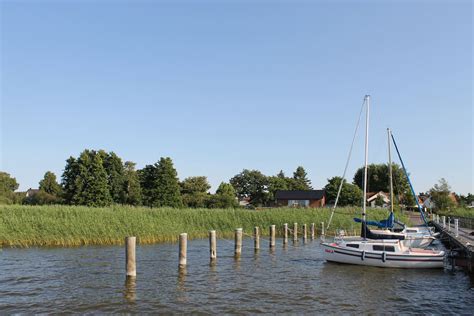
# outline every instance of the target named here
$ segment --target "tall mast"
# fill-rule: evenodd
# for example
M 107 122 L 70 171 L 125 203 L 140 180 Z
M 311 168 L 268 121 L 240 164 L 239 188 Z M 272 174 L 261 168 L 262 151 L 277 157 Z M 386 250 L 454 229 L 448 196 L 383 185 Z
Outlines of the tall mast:
M 366 212 L 367 194 L 367 190 L 368 168 L 368 152 L 369 130 L 369 122 L 370 100 L 370 95 L 366 95 L 365 97 L 366 103 L 366 123 L 365 144 L 365 157 L 364 178 L 364 184 L 363 205 L 363 212 L 362 214 L 364 223 L 366 220 Z
M 388 127 L 387 129 L 388 145 L 389 166 L 389 174 L 390 190 L 390 194 L 391 210 L 392 214 L 394 210 L 394 205 L 393 196 L 394 198 L 393 189 L 393 176 L 392 169 L 391 150 L 391 131 Z

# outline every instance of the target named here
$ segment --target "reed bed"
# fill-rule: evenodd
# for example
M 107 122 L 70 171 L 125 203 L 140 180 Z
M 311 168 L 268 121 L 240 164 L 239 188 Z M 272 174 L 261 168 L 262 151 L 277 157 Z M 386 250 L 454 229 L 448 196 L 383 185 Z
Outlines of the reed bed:
M 209 230 L 213 229 L 217 231 L 218 238 L 232 238 L 235 228 L 242 227 L 245 234 L 251 234 L 254 226 L 262 227 L 262 235 L 268 235 L 268 227 L 273 224 L 277 226 L 277 234 L 281 234 L 281 229 L 284 223 L 288 223 L 291 229 L 292 223 L 307 224 L 316 223 L 318 236 L 321 230 L 321 222 L 327 223 L 331 212 L 329 208 L 311 209 L 279 208 L 260 210 L 230 209 L 184 209 L 117 206 L 98 208 L 59 205 L 55 206 L 0 205 L 0 246 L 5 247 L 30 247 L 53 246 L 62 247 L 92 245 L 106 245 L 123 244 L 125 236 L 137 236 L 139 244 L 147 244 L 163 242 L 177 242 L 179 233 L 188 232 L 188 239 L 207 238 Z M 337 208 L 331 228 L 327 234 L 333 235 L 336 229 L 344 229 L 350 232 L 359 231 L 361 225 L 354 222 L 352 218 L 361 214 L 359 208 Z M 387 210 L 369 210 L 370 219 L 381 219 L 387 217 Z M 408 217 L 397 214 L 397 218 L 408 223 Z

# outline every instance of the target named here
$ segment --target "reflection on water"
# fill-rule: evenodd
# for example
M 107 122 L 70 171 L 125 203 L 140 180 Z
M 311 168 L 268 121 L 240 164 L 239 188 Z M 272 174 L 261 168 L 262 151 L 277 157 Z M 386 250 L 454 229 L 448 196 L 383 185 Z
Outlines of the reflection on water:
M 283 246 L 282 240 L 277 240 L 277 245 L 273 250 L 263 246 L 257 253 L 253 249 L 252 239 L 244 239 L 241 258 L 234 258 L 233 242 L 218 240 L 218 259 L 213 262 L 209 260 L 208 240 L 189 241 L 188 246 L 188 266 L 178 269 L 178 244 L 167 244 L 137 247 L 137 278 L 125 278 L 124 263 L 124 252 L 122 247 L 90 247 L 63 249 L 4 249 L 0 254 L 0 314 L 13 313 L 61 313 L 72 311 L 79 313 L 99 312 L 104 313 L 194 313 L 228 314 L 237 313 L 249 314 L 262 313 L 311 314 L 316 311 L 320 314 L 414 314 L 469 314 L 474 308 L 474 278 L 461 271 L 386 269 L 328 263 L 323 260 L 319 242 L 308 240 L 306 245 L 301 242 Z

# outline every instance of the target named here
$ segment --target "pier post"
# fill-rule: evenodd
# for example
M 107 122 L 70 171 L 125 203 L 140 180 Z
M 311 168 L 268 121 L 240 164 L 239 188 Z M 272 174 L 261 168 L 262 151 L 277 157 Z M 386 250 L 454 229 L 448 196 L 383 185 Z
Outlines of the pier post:
M 241 253 L 242 245 L 242 228 L 237 228 L 235 231 L 235 249 L 234 254 L 236 258 L 240 257 Z
M 445 228 L 446 228 L 446 216 L 443 215 L 442 218 L 442 227 Z
M 298 235 L 297 230 L 298 232 L 298 225 L 299 224 L 295 223 L 293 225 L 293 242 L 297 242 L 298 240 Z
M 209 230 L 209 236 L 210 254 L 210 261 L 212 262 L 216 260 L 217 258 L 217 247 L 216 232 L 215 230 L 211 230 L 210 232 Z
M 455 229 L 455 236 L 458 237 L 459 235 L 459 219 L 454 219 Z
M 136 277 L 136 237 L 126 237 L 125 239 L 126 253 L 126 277 Z
M 179 267 L 185 267 L 187 263 L 187 233 L 181 233 L 179 236 Z
M 311 223 L 310 230 L 311 241 L 312 240 L 314 240 L 315 236 L 315 223 Z
M 254 250 L 257 251 L 260 249 L 260 238 L 259 227 L 257 226 L 255 227 L 254 228 L 254 235 L 253 233 L 254 241 Z
M 275 225 L 271 225 L 270 228 L 270 248 L 274 248 L 275 246 Z
M 288 242 L 288 224 L 286 223 L 284 223 L 283 230 L 284 235 L 283 238 L 284 236 L 283 240 L 283 244 L 287 244 Z
M 324 223 L 325 222 L 321 222 L 321 236 L 324 237 L 325 236 Z
M 451 218 L 449 216 L 447 220 L 448 232 L 452 231 L 451 230 L 450 223 Z
M 303 242 L 306 242 L 307 240 L 307 224 L 303 224 L 302 226 L 303 234 Z

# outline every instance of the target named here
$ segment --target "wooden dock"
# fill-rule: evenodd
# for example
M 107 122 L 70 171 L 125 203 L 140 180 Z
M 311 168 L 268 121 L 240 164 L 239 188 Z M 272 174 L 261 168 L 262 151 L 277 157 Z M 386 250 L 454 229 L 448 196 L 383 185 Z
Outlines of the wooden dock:
M 430 222 L 440 234 L 441 240 L 444 244 L 449 246 L 455 253 L 456 263 L 461 266 L 465 266 L 469 272 L 474 272 L 474 229 L 461 226 L 459 222 L 456 228 L 456 218 L 442 220 L 439 216 L 435 216 Z

